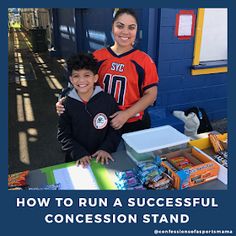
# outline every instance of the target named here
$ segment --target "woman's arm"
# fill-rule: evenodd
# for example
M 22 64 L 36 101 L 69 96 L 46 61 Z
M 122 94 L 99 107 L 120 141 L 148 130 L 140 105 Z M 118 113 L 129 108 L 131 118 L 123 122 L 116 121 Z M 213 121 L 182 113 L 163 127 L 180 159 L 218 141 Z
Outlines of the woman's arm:
M 146 90 L 145 90 L 143 95 L 134 105 L 127 109 L 123 111 L 119 111 L 115 113 L 111 116 L 112 119 L 111 124 L 114 129 L 119 129 L 126 123 L 129 118 L 133 117 L 138 113 L 143 111 L 149 106 L 153 104 L 157 97 L 157 86 L 154 86 L 150 88 Z
M 66 98 L 67 97 L 62 97 L 64 98 L 60 98 L 56 104 L 56 110 L 58 115 L 60 115 L 64 113 L 65 109 L 63 103 Z

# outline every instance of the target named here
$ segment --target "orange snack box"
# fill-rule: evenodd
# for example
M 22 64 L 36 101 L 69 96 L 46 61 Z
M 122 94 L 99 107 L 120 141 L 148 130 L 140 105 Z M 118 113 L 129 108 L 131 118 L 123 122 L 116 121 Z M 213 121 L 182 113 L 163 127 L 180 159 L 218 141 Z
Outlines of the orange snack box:
M 191 148 L 183 149 L 178 151 L 172 152 L 161 156 L 162 160 L 162 165 L 167 168 L 170 175 L 174 180 L 173 186 L 177 189 L 183 189 L 197 185 L 202 184 L 211 180 L 216 179 L 219 171 L 219 166 L 213 161 L 209 159 L 207 155 L 205 155 L 202 151 L 193 147 Z M 185 157 L 193 165 L 190 168 L 182 169 L 177 165 L 170 160 L 177 157 Z M 175 168 L 171 168 L 171 164 L 173 167 Z

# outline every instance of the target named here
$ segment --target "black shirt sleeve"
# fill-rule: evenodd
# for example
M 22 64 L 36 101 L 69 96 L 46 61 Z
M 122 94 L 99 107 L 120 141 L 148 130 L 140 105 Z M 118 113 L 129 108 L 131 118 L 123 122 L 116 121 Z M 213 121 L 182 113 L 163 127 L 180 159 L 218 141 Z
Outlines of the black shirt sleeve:
M 62 146 L 62 150 L 70 154 L 72 159 L 76 161 L 77 160 L 85 156 L 90 155 L 88 151 L 73 138 L 71 120 L 66 109 L 65 112 L 59 116 L 58 124 L 58 128 L 57 137 L 58 141 L 60 142 Z

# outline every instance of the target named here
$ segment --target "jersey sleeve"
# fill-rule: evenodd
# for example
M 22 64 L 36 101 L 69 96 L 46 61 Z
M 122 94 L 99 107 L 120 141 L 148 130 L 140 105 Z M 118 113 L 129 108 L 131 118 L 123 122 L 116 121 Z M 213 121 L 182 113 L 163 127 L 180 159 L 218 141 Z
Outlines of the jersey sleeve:
M 98 60 L 99 60 L 99 53 L 97 49 L 96 51 L 95 51 L 92 53 L 94 57 Z
M 144 65 L 145 75 L 142 88 L 143 90 L 143 91 L 157 85 L 159 81 L 159 79 L 156 66 L 153 60 L 147 54 L 145 58 Z
M 106 53 L 105 48 L 103 48 L 98 50 L 97 50 L 93 52 L 93 55 L 98 62 L 101 62 L 99 61 L 104 60 L 104 54 Z

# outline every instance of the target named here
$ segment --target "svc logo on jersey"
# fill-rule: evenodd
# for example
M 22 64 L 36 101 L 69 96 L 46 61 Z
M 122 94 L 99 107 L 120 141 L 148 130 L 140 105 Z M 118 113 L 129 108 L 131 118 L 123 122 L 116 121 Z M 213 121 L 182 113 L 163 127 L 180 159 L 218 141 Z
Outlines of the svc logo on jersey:
M 104 129 L 102 128 L 106 127 L 107 123 L 108 123 L 108 119 L 106 115 L 103 113 L 98 113 L 94 118 L 93 120 L 93 124 L 96 129 Z

